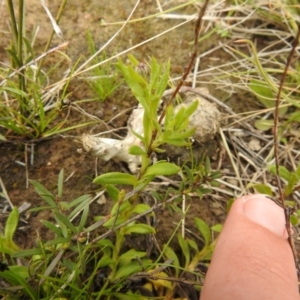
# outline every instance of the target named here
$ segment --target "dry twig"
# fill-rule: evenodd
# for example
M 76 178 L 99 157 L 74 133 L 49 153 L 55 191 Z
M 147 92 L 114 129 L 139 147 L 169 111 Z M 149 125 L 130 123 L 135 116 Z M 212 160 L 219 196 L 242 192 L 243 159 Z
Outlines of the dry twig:
M 290 215 L 286 206 L 285 205 L 284 196 L 281 184 L 279 169 L 280 164 L 279 159 L 279 153 L 278 146 L 279 142 L 278 137 L 279 115 L 279 108 L 281 100 L 281 95 L 283 88 L 288 69 L 291 63 L 296 47 L 297 47 L 300 35 L 300 24 L 298 30 L 298 31 L 296 36 L 292 44 L 292 48 L 288 57 L 282 77 L 280 83 L 277 95 L 274 116 L 274 151 L 276 171 L 276 177 L 279 195 L 280 201 L 284 211 L 286 225 L 286 229 L 288 233 L 288 240 L 292 250 L 297 268 L 298 268 L 298 261 L 297 254 L 295 249 L 290 221 Z

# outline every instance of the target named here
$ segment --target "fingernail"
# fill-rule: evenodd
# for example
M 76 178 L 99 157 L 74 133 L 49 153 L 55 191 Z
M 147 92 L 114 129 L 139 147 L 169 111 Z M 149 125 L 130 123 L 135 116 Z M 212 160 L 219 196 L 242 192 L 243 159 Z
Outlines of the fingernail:
M 283 209 L 276 204 L 271 200 L 267 198 L 263 195 L 257 194 L 259 195 L 251 195 L 243 197 L 243 208 L 244 212 L 249 219 L 258 224 L 266 228 L 278 236 L 286 238 L 287 236 L 285 225 L 285 218 Z

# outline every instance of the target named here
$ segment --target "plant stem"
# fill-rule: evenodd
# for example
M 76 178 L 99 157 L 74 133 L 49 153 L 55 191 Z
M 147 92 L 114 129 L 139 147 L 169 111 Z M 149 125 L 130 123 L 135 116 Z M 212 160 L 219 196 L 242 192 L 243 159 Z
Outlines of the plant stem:
M 17 25 L 14 13 L 14 9 L 13 2 L 12 0 L 8 0 L 7 3 L 9 10 L 10 17 L 11 21 L 12 30 L 13 32 L 15 46 L 17 44 L 18 38 L 18 34 Z
M 176 87 L 170 98 L 167 102 L 162 112 L 158 121 L 159 124 L 161 124 L 166 114 L 167 107 L 170 105 L 175 98 L 179 91 L 189 74 L 194 64 L 198 54 L 198 50 L 199 46 L 198 43 L 200 32 L 203 17 L 206 11 L 209 1 L 210 0 L 205 0 L 205 1 L 200 10 L 198 16 L 195 26 L 194 31 L 194 50 L 188 66 L 180 81 Z M 152 135 L 152 139 L 151 139 L 147 154 L 149 156 L 151 155 L 152 145 L 157 135 L 157 130 L 155 130 Z
M 279 141 L 278 137 L 279 117 L 279 109 L 281 100 L 281 96 L 286 76 L 294 54 L 298 44 L 300 36 L 300 25 L 298 25 L 298 30 L 293 42 L 292 43 L 292 47 L 288 57 L 282 77 L 280 83 L 276 99 L 276 102 L 274 116 L 274 152 L 276 171 L 276 178 L 280 201 L 284 210 L 285 219 L 286 223 L 285 225 L 288 233 L 288 239 L 294 258 L 297 270 L 299 269 L 299 266 L 297 254 L 294 243 L 290 221 L 290 216 L 287 210 L 285 203 L 283 190 L 281 184 L 280 174 L 279 169 L 279 160 L 278 156 L 279 156 L 278 149 Z
M 19 62 L 18 68 L 21 68 L 23 65 L 23 30 L 24 18 L 23 20 L 24 14 L 24 0 L 19 0 L 19 8 L 18 25 L 17 46 L 17 55 Z M 24 96 L 20 96 L 20 112 L 22 116 L 28 116 L 28 109 L 27 100 Z M 18 75 L 18 81 L 19 89 L 22 91 L 26 92 L 25 74 L 25 70 L 22 70 Z
M 22 58 L 23 50 L 23 45 L 22 41 L 23 37 L 23 24 L 24 6 L 24 0 L 19 0 L 19 11 L 18 22 L 18 26 L 17 45 L 17 53 L 19 61 L 19 66 L 17 67 L 22 67 L 23 65 L 23 56 Z

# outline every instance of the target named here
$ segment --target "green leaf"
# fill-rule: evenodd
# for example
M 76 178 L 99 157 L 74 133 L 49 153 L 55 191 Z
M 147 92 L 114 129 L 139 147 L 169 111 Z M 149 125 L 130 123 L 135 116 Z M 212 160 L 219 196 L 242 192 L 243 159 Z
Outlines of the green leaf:
M 274 120 L 266 120 L 262 119 L 260 120 L 256 120 L 254 124 L 256 128 L 262 131 L 267 131 L 271 129 L 274 125 Z
M 287 207 L 294 208 L 295 206 L 295 202 L 292 200 L 284 200 L 285 206 Z
M 74 233 L 77 233 L 78 231 L 76 227 L 69 221 L 67 217 L 62 214 L 58 212 L 54 212 L 55 217 L 59 220 L 69 229 Z
M 5 225 L 4 235 L 2 235 L 0 230 L 0 252 L 7 254 L 12 255 L 17 252 L 21 250 L 20 249 L 15 243 L 13 240 L 13 236 L 17 227 L 18 224 L 19 214 L 17 207 L 14 207 L 11 213 L 10 213 Z
M 213 226 L 212 225 L 211 230 L 212 230 L 218 233 L 220 233 L 222 231 L 223 225 L 221 224 L 217 224 Z
M 5 141 L 7 141 L 6 137 L 1 134 L 0 135 L 0 140 Z
M 24 43 L 26 46 L 26 48 L 31 55 L 26 59 L 26 63 L 30 62 L 33 59 L 30 57 L 34 57 L 34 52 L 32 47 L 31 44 L 27 38 L 23 36 L 22 38 Z
M 111 210 L 111 215 L 115 215 L 117 212 L 121 213 L 122 212 L 129 209 L 131 210 L 132 204 L 128 201 L 124 201 L 121 203 L 117 202 L 117 204 L 116 202 Z
M 14 254 L 13 257 L 17 258 L 22 257 L 31 257 L 35 255 L 43 255 L 44 253 L 44 251 L 42 249 L 38 248 L 34 248 L 30 249 L 22 250 Z
M 179 147 L 187 147 L 191 146 L 191 143 L 187 141 L 182 139 L 177 139 L 179 140 L 174 139 L 164 138 L 163 141 L 164 143 L 172 145 Z M 157 152 L 156 148 L 155 151 Z
M 161 66 L 159 65 L 154 57 L 152 57 L 151 62 L 151 67 L 150 80 L 150 84 L 149 82 L 150 87 L 148 87 L 152 90 L 157 87 L 157 83 L 159 79 L 161 72 Z
M 8 240 L 12 240 L 18 224 L 19 218 L 19 212 L 17 207 L 14 207 L 9 215 L 9 216 L 6 222 L 5 227 L 4 235 Z
M 267 108 L 274 108 L 276 103 L 276 100 L 273 93 L 273 88 L 267 84 L 265 82 L 254 79 L 252 79 L 249 84 L 249 86 L 250 90 L 254 93 L 260 102 Z M 280 107 L 279 110 L 279 115 L 285 115 L 287 111 L 287 107 Z
M 58 179 L 58 195 L 60 199 L 62 198 L 63 188 L 64 171 L 63 169 L 62 169 L 59 174 Z
M 298 217 L 294 215 L 290 215 L 290 222 L 292 226 L 294 226 L 298 225 L 299 221 Z
M 208 194 L 212 192 L 212 190 L 208 188 L 204 188 L 200 186 L 197 190 L 197 192 L 199 192 L 203 195 L 204 194 Z
M 135 71 L 131 66 L 127 66 L 121 62 L 121 60 L 120 59 L 116 65 L 116 67 L 118 67 L 122 73 L 124 77 L 126 82 L 130 88 L 133 94 L 145 110 L 145 112 L 149 113 L 149 107 L 147 102 L 146 101 L 145 96 L 145 91 L 148 86 L 148 84 L 144 78 L 136 72 Z
M 57 207 L 57 205 L 55 201 L 55 196 L 50 192 L 43 186 L 39 183 L 35 181 L 31 180 L 30 179 L 30 183 L 34 186 L 35 191 L 40 195 L 43 200 L 47 202 L 47 204 L 51 206 L 52 207 Z
M 213 179 L 217 179 L 221 177 L 221 175 L 220 171 L 214 171 L 216 172 L 213 172 L 210 174 L 210 178 Z
M 101 259 L 98 261 L 97 266 L 98 268 L 102 268 L 108 266 L 112 267 L 113 266 L 117 263 L 107 255 L 103 255 Z
M 251 184 L 247 186 L 248 188 L 252 187 L 259 193 L 265 194 L 271 196 L 273 195 L 272 190 L 270 186 L 262 184 Z
M 86 194 L 88 195 L 83 195 L 77 198 L 69 203 L 68 206 L 69 209 L 82 203 L 90 203 L 88 202 L 92 199 L 91 195 L 90 195 Z
M 271 108 L 275 107 L 275 99 L 273 95 L 273 90 L 268 85 L 263 82 L 258 80 L 252 79 L 249 84 L 249 87 L 251 91 L 255 94 L 260 102 L 267 108 Z
M 87 205 L 89 205 L 89 203 L 92 199 L 93 198 L 89 195 L 83 195 L 71 202 L 68 207 L 69 208 L 74 206 L 77 205 L 71 213 L 69 214 L 68 219 L 71 219 L 80 211 Z
M 181 248 L 183 255 L 184 253 L 185 259 L 185 268 L 187 269 L 188 266 L 190 262 L 190 253 L 191 255 L 188 242 L 183 238 L 181 234 L 178 234 L 178 238 L 179 244 Z
M 288 181 L 288 185 L 285 187 L 284 192 L 284 196 L 287 197 L 293 193 L 294 189 L 297 184 L 299 180 L 297 173 L 293 172 L 289 174 L 291 175 L 290 176 Z
M 119 256 L 118 261 L 118 265 L 120 266 L 129 264 L 132 260 L 136 260 L 137 258 L 137 257 L 141 259 L 147 255 L 147 252 L 142 251 L 138 251 L 134 249 L 130 249 L 130 250 L 126 252 Z
M 15 88 L 7 87 L 1 87 L 1 89 L 7 91 L 5 92 L 10 92 L 14 94 L 18 95 L 25 98 L 27 97 L 27 94 L 23 91 Z
M 297 177 L 299 181 L 300 179 L 300 163 L 294 173 Z
M 60 211 L 64 211 L 68 210 L 69 206 L 69 203 L 65 201 L 60 201 L 59 200 L 58 205 Z
M 211 169 L 210 161 L 209 157 L 206 157 L 205 162 L 205 174 L 208 175 L 210 173 Z
M 194 134 L 195 130 L 195 128 L 190 128 L 183 131 L 177 132 L 165 132 L 165 136 L 166 140 L 170 141 L 171 140 L 182 140 L 186 139 L 190 137 Z
M 63 259 L 63 264 L 68 270 L 72 271 L 76 271 L 78 268 L 77 264 L 67 259 Z M 57 299 L 55 300 L 60 300 L 61 299 Z M 82 263 L 84 263 L 83 261 Z M 56 299 L 52 299 L 54 300 Z
M 175 122 L 173 121 L 174 119 L 174 105 L 171 103 L 170 102 L 166 108 L 165 109 L 164 127 L 165 128 L 164 131 L 172 131 L 174 130 Z M 183 110 L 181 110 L 176 114 L 179 115 L 181 113 L 183 113 Z
M 135 136 L 140 140 L 141 140 L 142 143 L 145 144 L 145 140 L 143 136 L 132 130 L 131 133 Z
M 37 212 L 46 210 L 50 210 L 53 209 L 53 206 L 40 206 L 38 207 L 32 208 L 27 211 L 32 212 Z
M 134 67 L 138 66 L 139 62 L 132 54 L 128 54 L 128 58 L 131 63 Z
M 279 176 L 284 179 L 288 181 L 289 181 L 291 174 L 285 167 L 281 166 L 280 165 L 278 169 L 279 173 Z M 276 167 L 275 165 L 271 165 L 269 168 L 270 172 L 275 175 L 276 175 Z
M 194 240 L 188 239 L 187 238 L 187 242 L 191 248 L 195 250 L 197 252 L 199 252 L 197 244 Z
M 130 224 L 127 226 L 126 227 L 124 231 L 124 234 L 138 233 L 139 234 L 155 234 L 155 229 L 153 227 L 146 224 L 136 224 L 132 225 Z
M 291 113 L 288 119 L 291 123 L 291 121 L 295 121 L 299 123 L 300 123 L 300 111 L 298 110 L 294 111 L 296 112 Z
M 221 185 L 221 183 L 215 180 L 211 180 L 213 181 L 210 181 L 210 185 L 213 187 L 220 187 Z
M 20 61 L 16 54 L 15 50 L 13 49 L 6 49 L 9 54 L 10 54 L 15 65 L 20 67 L 21 63 L 20 65 Z
M 149 206 L 145 204 L 137 204 L 137 206 L 136 204 L 131 212 L 132 215 L 132 213 L 141 214 L 149 210 L 150 210 L 150 206 Z
M 103 224 L 103 227 L 108 228 L 112 228 L 113 224 L 114 226 L 118 226 L 122 224 L 126 221 L 122 216 L 118 215 L 118 217 L 116 221 L 115 220 L 115 216 L 111 218 Z
M 106 184 L 106 190 L 111 198 L 116 202 L 119 200 L 119 195 L 120 191 L 113 185 L 112 184 L 108 184 L 107 186 Z
M 81 232 L 86 224 L 88 216 L 89 210 L 89 205 L 86 205 L 83 210 L 82 215 L 80 221 L 80 223 L 78 227 L 78 232 Z
M 167 87 L 169 79 L 170 67 L 170 60 L 168 60 L 167 65 L 166 63 L 165 69 L 162 75 L 161 76 L 160 81 L 156 89 L 156 94 L 158 99 L 157 104 L 158 105 L 161 98 Z M 160 74 L 161 72 L 161 67 L 160 69 Z
M 98 240 L 97 245 L 98 245 L 105 248 L 108 247 L 114 249 L 115 247 L 115 246 L 111 240 L 107 239 L 104 239 L 99 241 Z
M 211 235 L 209 227 L 204 221 L 199 218 L 195 217 L 197 218 L 194 218 L 195 223 L 198 230 L 199 230 L 203 237 L 205 241 L 205 245 L 208 246 L 210 243 L 211 239 Z
M 161 161 L 160 161 L 147 168 L 145 173 L 143 177 L 152 176 L 157 176 L 162 175 L 166 176 L 173 175 L 177 174 L 180 170 L 180 167 L 172 163 Z
M 180 118 L 178 121 L 176 116 L 175 119 L 179 124 L 181 124 L 189 119 L 191 115 L 195 112 L 199 104 L 199 100 L 196 100 L 192 102 L 193 103 L 189 105 L 189 106 L 184 109 L 184 113 L 182 117 L 181 116 L 181 120 Z
M 164 245 L 163 252 L 167 259 L 172 259 L 173 263 L 171 264 L 174 266 L 175 270 L 175 278 L 178 278 L 180 265 L 179 260 L 176 254 L 173 249 L 166 245 Z
M 204 195 L 203 194 L 201 190 L 202 189 L 197 188 L 199 189 L 196 189 L 196 192 L 200 200 L 202 199 Z
M 63 237 L 63 233 L 62 233 L 60 228 L 56 226 L 52 223 L 46 220 L 40 220 L 41 223 L 56 234 L 59 237 Z
M 56 221 L 58 224 L 64 237 L 68 237 L 69 235 L 69 231 L 66 225 L 58 219 L 56 217 Z
M 14 265 L 9 267 L 9 271 L 14 274 L 19 274 L 17 275 L 24 279 L 28 279 L 29 277 L 28 266 Z
M 123 266 L 117 270 L 113 279 L 114 280 L 116 280 L 122 278 L 127 277 L 132 274 L 133 274 L 142 270 L 142 268 L 139 262 L 135 261 L 134 261 L 129 264 L 124 266 Z M 151 260 L 147 259 L 143 259 L 142 261 L 144 265 L 147 265 L 151 263 Z
M 12 265 L 14 266 L 9 266 L 9 272 L 13 273 L 12 274 L 20 276 L 23 279 L 27 279 L 29 278 L 28 267 L 24 266 Z
M 152 141 L 152 136 L 153 130 L 155 130 L 152 125 L 151 119 L 148 117 L 150 116 L 146 114 L 146 111 L 143 118 L 143 120 L 144 136 L 143 141 L 144 139 L 144 144 L 146 151 L 150 145 L 151 139 Z
M 140 147 L 136 145 L 134 145 L 130 147 L 128 152 L 130 153 L 128 154 L 135 155 L 146 155 L 146 152 Z
M 0 277 L 4 278 L 8 283 L 15 287 L 19 286 L 22 287 L 22 291 L 27 297 L 27 299 L 37 299 L 39 298 L 35 290 L 31 287 L 27 281 L 29 277 L 28 271 L 28 267 L 22 266 L 10 266 L 8 271 L 0 272 Z
M 137 184 L 137 180 L 136 177 L 130 174 L 123 173 L 119 172 L 113 172 L 109 173 L 103 174 L 94 179 L 93 183 L 105 185 L 108 184 L 119 184 L 130 185 L 134 186 Z
M 191 170 L 188 166 L 184 165 L 183 168 L 189 181 L 193 181 L 193 174 Z

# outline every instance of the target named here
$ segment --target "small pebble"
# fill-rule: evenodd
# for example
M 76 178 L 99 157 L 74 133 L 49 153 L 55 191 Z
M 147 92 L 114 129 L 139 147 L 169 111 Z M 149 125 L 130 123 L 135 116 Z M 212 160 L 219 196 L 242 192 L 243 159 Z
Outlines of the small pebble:
M 258 152 L 256 151 L 259 151 L 261 148 L 260 141 L 256 138 L 252 138 L 248 144 L 250 150 Z

